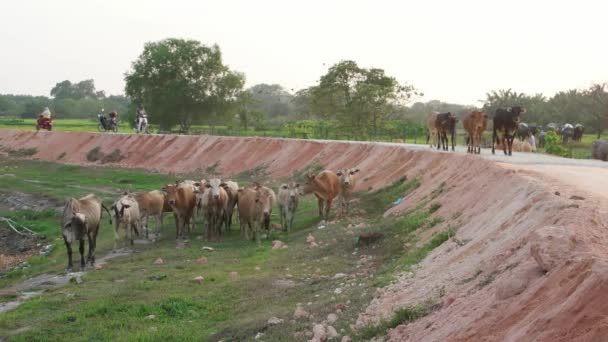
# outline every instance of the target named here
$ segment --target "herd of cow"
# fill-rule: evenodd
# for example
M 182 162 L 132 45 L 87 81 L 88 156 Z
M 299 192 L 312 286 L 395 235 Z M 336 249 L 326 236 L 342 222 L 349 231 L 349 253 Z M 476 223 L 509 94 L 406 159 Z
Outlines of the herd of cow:
M 506 109 L 500 108 L 496 110 L 493 120 L 493 130 L 491 146 L 494 155 L 496 146 L 502 146 L 505 155 L 512 155 L 513 141 L 517 135 L 522 142 L 538 134 L 539 146 L 543 148 L 546 132 L 553 131 L 559 135 L 563 143 L 567 143 L 572 140 L 580 142 L 584 132 L 584 127 L 580 124 L 572 125 L 567 123 L 562 126 L 552 123 L 548 124 L 545 130 L 535 124 L 529 124 L 521 122 L 521 114 L 525 112 L 524 107 L 514 106 Z M 454 152 L 455 138 L 455 130 L 458 120 L 452 112 L 442 113 L 432 112 L 427 115 L 427 142 L 433 148 L 435 140 L 437 149 L 448 150 L 448 134 L 451 134 L 451 147 Z M 468 152 L 477 154 L 481 153 L 482 137 L 487 125 L 488 115 L 482 111 L 475 110 L 464 114 L 463 119 L 463 125 L 467 134 L 466 143 Z
M 356 175 L 360 169 L 343 169 L 336 172 L 325 170 L 316 175 L 308 173 L 304 184 L 289 182 L 281 185 L 278 189 L 278 197 L 271 188 L 254 183 L 242 188 L 234 181 L 221 180 L 217 178 L 197 181 L 187 180 L 165 185 L 162 189 L 147 192 L 123 193 L 108 209 L 99 198 L 92 194 L 79 199 L 72 198 L 67 201 L 64 208 L 61 223 L 62 234 L 67 249 L 68 261 L 67 271 L 72 271 L 72 243 L 78 241 L 82 271 L 88 261 L 93 266 L 95 261 L 96 240 L 102 217 L 102 209 L 107 212 L 113 225 L 115 238 L 114 249 L 120 244 L 132 244 L 135 237 L 144 231 L 149 238 L 148 217 L 154 217 L 156 225 L 155 235 L 159 237 L 164 212 L 172 212 L 175 220 L 176 230 L 176 239 L 185 238 L 195 229 L 196 218 L 201 217 L 202 230 L 208 240 L 219 239 L 231 229 L 233 214 L 237 208 L 241 237 L 259 242 L 263 231 L 270 237 L 272 207 L 278 204 L 280 224 L 283 231 L 288 232 L 292 229 L 300 195 L 313 193 L 318 200 L 319 214 L 322 220 L 327 221 L 333 200 L 339 198 L 340 213 L 347 213 L 350 195 L 356 184 Z M 84 256 L 84 241 L 88 239 L 89 249 L 86 263 Z

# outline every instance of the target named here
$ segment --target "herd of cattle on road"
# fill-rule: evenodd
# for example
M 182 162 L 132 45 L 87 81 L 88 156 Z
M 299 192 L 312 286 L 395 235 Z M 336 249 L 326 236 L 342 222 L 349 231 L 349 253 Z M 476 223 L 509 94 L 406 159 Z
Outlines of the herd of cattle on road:
M 241 237 L 259 242 L 263 231 L 270 238 L 271 218 L 273 207 L 278 204 L 280 224 L 283 231 L 288 232 L 293 228 L 294 219 L 298 206 L 299 196 L 313 193 L 318 200 L 319 215 L 323 221 L 327 221 L 332 203 L 338 197 L 340 214 L 347 213 L 350 195 L 356 184 L 356 175 L 360 169 L 343 169 L 337 172 L 326 170 L 316 174 L 307 173 L 305 184 L 290 182 L 281 185 L 278 189 L 278 197 L 271 188 L 254 183 L 242 188 L 234 181 L 221 180 L 217 178 L 197 181 L 185 180 L 166 185 L 160 190 L 132 193 L 123 193 L 108 209 L 97 196 L 90 194 L 80 199 L 70 198 L 64 206 L 61 224 L 63 238 L 67 249 L 68 261 L 67 271 L 72 271 L 72 244 L 78 240 L 82 271 L 87 262 L 94 266 L 96 241 L 102 218 L 102 209 L 107 212 L 113 225 L 115 238 L 114 251 L 119 244 L 133 244 L 134 238 L 144 231 L 149 238 L 148 217 L 154 217 L 156 225 L 155 235 L 159 237 L 164 212 L 172 212 L 175 220 L 176 230 L 176 239 L 186 239 L 195 228 L 196 217 L 202 218 L 203 233 L 209 241 L 221 238 L 222 234 L 230 232 L 235 209 L 237 208 Z M 85 239 L 89 241 L 89 252 L 85 263 L 84 250 Z
M 496 110 L 493 120 L 493 129 L 491 146 L 493 155 L 497 146 L 502 146 L 505 155 L 512 155 L 513 143 L 516 136 L 522 141 L 526 141 L 531 137 L 538 135 L 539 147 L 544 147 L 544 139 L 547 132 L 551 131 L 555 132 L 560 136 L 563 143 L 571 141 L 580 142 L 584 132 L 584 126 L 580 124 L 572 125 L 567 123 L 562 126 L 550 122 L 544 130 L 536 124 L 528 124 L 521 121 L 521 114 L 526 111 L 520 106 L 514 106 L 506 109 L 500 108 Z M 431 147 L 435 146 L 432 142 L 436 141 L 437 149 L 448 150 L 448 134 L 452 135 L 451 140 L 452 151 L 454 151 L 455 141 L 455 128 L 458 120 L 452 112 L 442 113 L 432 112 L 427 115 L 427 144 L 431 141 Z M 480 154 L 481 150 L 483 133 L 487 126 L 488 115 L 482 111 L 475 110 L 464 114 L 463 119 L 463 125 L 467 135 L 467 151 L 471 153 Z

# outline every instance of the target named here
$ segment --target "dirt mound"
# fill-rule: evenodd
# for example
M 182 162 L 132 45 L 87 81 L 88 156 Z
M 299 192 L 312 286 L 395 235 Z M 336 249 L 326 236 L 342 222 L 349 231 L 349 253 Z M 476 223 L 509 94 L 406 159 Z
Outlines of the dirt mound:
M 420 240 L 425 241 L 438 231 L 450 227 L 456 229 L 456 236 L 431 252 L 414 271 L 401 274 L 395 283 L 380 291 L 365 312 L 360 315 L 357 324 L 362 326 L 391 316 L 394 309 L 435 299 L 442 303 L 441 308 L 415 322 L 397 327 L 389 332 L 390 339 L 396 341 L 538 340 L 551 341 L 601 340 L 608 331 L 608 308 L 604 295 L 608 289 L 608 214 L 606 210 L 606 170 L 597 171 L 593 178 L 602 182 L 599 189 L 598 184 L 576 183 L 571 176 L 584 177 L 590 170 L 571 168 L 567 173 L 553 172 L 558 166 L 532 167 L 497 163 L 477 157 L 410 149 L 398 145 L 277 139 L 158 135 L 144 136 L 113 134 L 0 131 L 0 144 L 8 148 L 36 148 L 38 152 L 29 158 L 85 165 L 98 165 L 87 160 L 86 154 L 97 147 L 106 153 L 119 149 L 124 159 L 109 165 L 181 173 L 211 169 L 219 174 L 230 176 L 254 169 L 260 174 L 275 178 L 291 176 L 317 164 L 330 169 L 357 166 L 361 171 L 357 190 L 377 189 L 402 177 L 421 177 L 421 186 L 389 211 L 387 215 L 412 208 L 424 201 L 438 202 L 442 205 L 434 214 L 447 219 L 444 223 L 421 233 Z

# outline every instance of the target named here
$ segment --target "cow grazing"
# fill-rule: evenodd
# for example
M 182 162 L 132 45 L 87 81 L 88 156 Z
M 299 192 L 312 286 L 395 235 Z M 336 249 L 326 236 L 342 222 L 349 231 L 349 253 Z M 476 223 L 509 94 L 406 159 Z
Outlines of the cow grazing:
M 219 238 L 221 235 L 222 224 L 226 218 L 226 211 L 228 200 L 228 195 L 224 187 L 228 186 L 219 179 L 215 178 L 208 181 L 205 185 L 205 189 L 203 193 L 197 195 L 197 201 L 201 203 L 196 205 L 202 208 L 207 226 L 207 239 L 211 240 L 214 235 Z
M 229 232 L 232 224 L 232 218 L 234 211 L 236 205 L 238 200 L 238 188 L 239 190 L 238 183 L 231 181 L 225 181 L 223 187 L 226 192 L 228 197 L 226 209 L 226 217 L 225 221 L 226 231 Z
M 165 196 L 163 192 L 158 190 L 153 191 L 136 193 L 134 195 L 139 207 L 141 224 L 143 225 L 146 233 L 146 239 L 149 235 L 148 222 L 148 218 L 151 216 L 155 218 L 156 228 L 155 235 L 159 237 L 162 226 L 163 213 L 165 208 Z M 171 210 L 170 205 L 167 209 Z
M 138 203 L 134 197 L 126 193 L 125 193 L 116 201 L 114 203 L 111 208 L 114 226 L 115 241 L 113 250 L 114 248 L 115 251 L 120 240 L 126 244 L 126 240 L 130 240 L 130 245 L 133 245 L 135 235 L 139 235 L 140 221 L 140 212 Z
M 166 197 L 167 203 L 171 208 L 174 215 L 176 227 L 176 240 L 180 237 L 185 238 L 187 234 L 186 232 L 186 228 L 191 231 L 193 223 L 193 216 L 196 203 L 196 198 L 194 190 L 196 186 L 188 184 L 173 185 L 171 184 L 164 187 L 162 190 Z
M 102 215 L 102 208 L 109 211 L 93 193 L 79 199 L 71 198 L 67 201 L 64 207 L 61 223 L 62 235 L 67 249 L 68 259 L 67 271 L 71 272 L 73 267 L 72 260 L 72 248 L 71 246 L 74 241 L 79 241 L 79 250 L 81 258 L 81 263 L 80 268 L 82 272 L 85 268 L 84 249 L 85 236 L 88 240 L 89 246 L 89 252 L 87 258 L 87 262 L 94 266 L 95 260 L 96 240 Z
M 584 132 L 584 126 L 581 124 L 576 124 L 574 128 L 572 139 L 575 142 L 581 142 Z
M 436 139 L 437 135 L 436 122 L 437 115 L 440 114 L 437 112 L 431 112 L 427 114 L 427 122 L 426 120 L 427 128 L 427 138 L 426 143 L 431 147 L 433 147 L 433 143 Z
M 357 177 L 356 175 L 359 171 L 359 169 L 341 169 L 335 174 L 339 177 L 341 190 L 340 193 L 340 205 L 342 214 L 348 214 L 349 208 L 349 203 L 352 192 L 356 186 L 357 181 Z
M 295 217 L 295 213 L 297 209 L 299 200 L 299 190 L 300 184 L 293 182 L 289 182 L 280 186 L 278 192 L 278 197 L 279 211 L 280 221 L 282 228 L 284 232 L 289 232 L 293 227 L 293 221 Z
M 310 173 L 306 175 L 306 181 L 305 185 L 300 187 L 301 193 L 305 195 L 311 193 L 312 193 L 317 197 L 319 210 L 319 214 L 322 220 L 328 221 L 329 213 L 332 202 L 340 192 L 340 181 L 338 176 L 333 172 L 329 170 L 325 170 L 317 175 L 311 174 Z
M 521 106 L 514 106 L 506 109 L 500 108 L 496 110 L 493 120 L 492 152 L 493 155 L 495 152 L 495 146 L 498 142 L 498 132 L 502 133 L 502 145 L 504 154 L 507 155 L 507 147 L 508 149 L 508 156 L 512 155 L 512 145 L 515 133 L 519 127 L 520 117 L 525 111 Z
M 267 232 L 267 238 L 270 238 L 270 220 L 273 206 L 276 199 L 274 192 L 270 188 L 255 185 L 244 188 L 238 189 L 238 209 L 239 213 L 241 234 L 248 240 L 251 232 L 251 238 L 259 243 L 261 238 L 261 232 L 264 228 Z
M 574 132 L 574 126 L 568 123 L 567 123 L 562 126 L 560 131 L 559 132 L 560 135 L 562 139 L 562 143 L 567 143 L 573 138 Z
M 455 127 L 458 120 L 450 111 L 446 113 L 437 114 L 435 125 L 437 133 L 437 149 L 439 150 L 441 145 L 443 146 L 443 150 L 448 151 L 448 132 L 451 136 L 452 152 L 455 148 Z
M 467 152 L 471 153 L 480 154 L 481 148 L 481 143 L 483 132 L 485 131 L 487 124 L 487 114 L 481 111 L 473 111 L 466 114 L 463 119 L 463 125 L 468 134 L 467 143 L 468 148 Z

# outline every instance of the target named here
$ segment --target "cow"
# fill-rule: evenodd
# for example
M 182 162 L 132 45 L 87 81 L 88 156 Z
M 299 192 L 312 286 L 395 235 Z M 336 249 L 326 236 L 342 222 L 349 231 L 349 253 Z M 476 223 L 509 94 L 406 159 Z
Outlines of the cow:
M 559 133 L 562 139 L 562 143 L 568 143 L 572 139 L 574 132 L 574 126 L 568 123 L 567 123 L 562 126 L 560 131 Z
M 357 179 L 356 175 L 359 171 L 358 167 L 357 169 L 343 169 L 339 170 L 336 174 L 340 180 L 340 205 L 342 214 L 348 214 L 350 197 L 353 190 L 356 187 Z
M 86 265 L 84 257 L 84 247 L 85 237 L 88 239 L 89 249 L 87 260 L 93 266 L 95 262 L 96 241 L 102 216 L 102 207 L 111 216 L 108 210 L 94 194 L 90 194 L 79 199 L 72 198 L 68 199 L 64 207 L 61 223 L 62 234 L 67 250 L 68 260 L 67 271 L 71 273 L 73 268 L 72 257 L 72 248 L 71 246 L 74 241 L 79 241 L 79 250 L 81 258 L 80 270 L 84 271 Z
M 498 143 L 498 132 L 503 133 L 501 141 L 502 141 L 503 151 L 506 156 L 508 147 L 508 155 L 512 156 L 512 145 L 515 133 L 519 125 L 521 114 L 526 111 L 520 106 L 514 106 L 506 109 L 499 108 L 495 111 L 495 115 L 493 119 L 492 154 L 495 154 L 495 143 Z
M 535 136 L 538 134 L 539 134 L 539 125 L 536 123 L 531 123 L 530 125 L 529 123 L 530 133 Z
M 455 139 L 455 127 L 458 120 L 450 111 L 446 113 L 437 114 L 435 125 L 437 133 L 437 149 L 439 150 L 441 145 L 443 146 L 443 150 L 446 151 L 448 150 L 448 133 L 451 134 L 451 139 L 452 151 L 454 151 Z
M 544 148 L 545 144 L 545 137 L 547 132 L 543 131 L 542 130 L 539 134 L 538 143 L 538 147 L 543 148 Z
M 434 146 L 433 143 L 435 140 L 437 136 L 437 131 L 435 123 L 437 118 L 438 112 L 429 112 L 427 115 L 427 122 L 426 120 L 427 128 L 427 138 L 426 142 L 432 148 Z
M 531 134 L 531 130 L 528 124 L 526 123 L 521 122 L 517 130 L 517 138 L 518 136 L 519 140 L 524 141 L 528 139 Z
M 126 239 L 130 241 L 130 245 L 133 245 L 135 235 L 139 235 L 140 221 L 140 213 L 138 203 L 135 198 L 127 193 L 124 193 L 119 199 L 115 201 L 111 208 L 112 210 L 112 215 L 114 226 L 114 232 L 115 240 L 113 249 L 115 252 L 119 241 L 126 243 Z
M 161 189 L 166 197 L 167 203 L 170 206 L 174 216 L 176 227 L 176 239 L 182 238 L 186 238 L 186 228 L 188 228 L 188 232 L 192 230 L 192 226 L 194 222 L 193 217 L 194 211 L 196 204 L 196 198 L 194 190 L 197 185 L 181 184 L 176 185 L 172 184 L 169 184 Z
M 572 140 L 576 142 L 581 142 L 584 132 L 584 126 L 581 124 L 576 124 L 574 128 L 574 130 Z
M 267 238 L 270 238 L 270 219 L 273 205 L 276 200 L 274 192 L 268 188 L 255 184 L 245 188 L 238 189 L 238 207 L 241 233 L 247 240 L 251 232 L 251 239 L 260 243 L 262 229 L 267 230 Z
M 238 191 L 239 187 L 237 182 L 232 181 L 223 181 L 223 187 L 226 192 L 228 197 L 226 209 L 226 216 L 225 223 L 226 231 L 229 232 L 232 224 L 232 219 L 235 207 L 237 203 L 238 199 Z
M 165 207 L 165 196 L 163 192 L 158 190 L 147 192 L 143 192 L 135 193 L 134 196 L 138 204 L 140 213 L 140 219 L 146 233 L 146 239 L 149 236 L 148 219 L 151 216 L 155 218 L 156 227 L 155 234 L 158 238 L 162 227 L 163 215 Z
M 280 186 L 278 192 L 278 199 L 279 209 L 280 223 L 283 231 L 288 232 L 292 229 L 296 211 L 298 206 L 299 200 L 299 191 L 300 183 L 290 182 Z
M 558 131 L 558 127 L 560 127 L 555 123 L 549 123 L 548 125 L 547 123 L 546 130 L 547 132 L 551 131 L 556 132 Z
M 473 111 L 466 114 L 463 119 L 463 125 L 468 134 L 467 143 L 468 147 L 467 152 L 476 154 L 480 154 L 481 148 L 481 142 L 483 134 L 486 128 L 488 115 L 481 111 Z
M 338 176 L 332 171 L 328 170 L 325 170 L 316 175 L 309 173 L 306 176 L 306 183 L 300 187 L 302 195 L 313 193 L 318 201 L 319 215 L 324 222 L 328 222 L 330 208 L 333 200 L 340 194 L 340 181 Z
M 205 189 L 202 194 L 199 192 L 196 199 L 198 207 L 202 208 L 203 213 L 207 226 L 207 238 L 210 242 L 214 235 L 219 238 L 221 235 L 222 226 L 226 218 L 226 210 L 228 202 L 228 195 L 225 189 L 224 189 L 227 185 L 219 179 L 215 178 L 209 180 L 205 185 Z
M 592 158 L 604 161 L 608 161 L 608 141 L 604 140 L 595 140 L 592 144 Z

